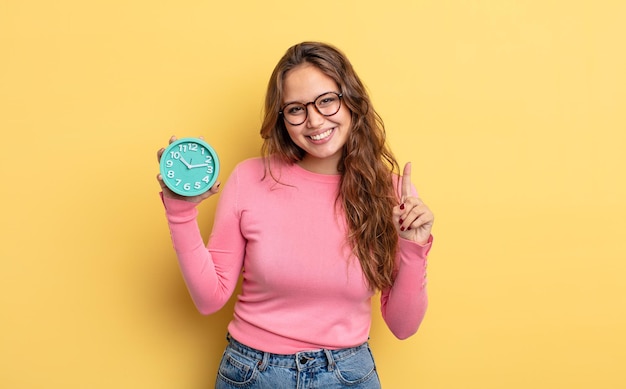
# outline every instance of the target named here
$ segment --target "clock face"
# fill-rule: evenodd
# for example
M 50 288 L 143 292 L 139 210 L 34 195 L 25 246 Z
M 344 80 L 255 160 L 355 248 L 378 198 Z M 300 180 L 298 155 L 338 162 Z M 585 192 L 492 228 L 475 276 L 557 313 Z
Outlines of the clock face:
M 216 153 L 209 144 L 200 139 L 194 138 L 183 138 L 171 143 L 162 154 L 160 164 L 160 171 L 164 182 L 173 192 L 183 196 L 194 196 L 199 195 L 209 190 L 214 184 L 217 179 L 219 171 L 219 161 Z

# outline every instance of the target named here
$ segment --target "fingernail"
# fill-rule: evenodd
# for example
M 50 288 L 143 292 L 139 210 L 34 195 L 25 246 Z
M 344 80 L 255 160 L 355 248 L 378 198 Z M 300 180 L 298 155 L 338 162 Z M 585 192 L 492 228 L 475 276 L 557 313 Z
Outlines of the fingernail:
M 403 227 L 401 227 L 400 230 L 403 231 L 406 229 Z
M 403 223 L 403 219 L 400 218 L 399 220 L 399 224 L 402 224 Z
M 411 230 L 411 229 L 410 225 L 407 229 L 407 230 Z
M 400 206 L 400 209 L 403 210 L 404 210 L 405 206 L 403 202 Z

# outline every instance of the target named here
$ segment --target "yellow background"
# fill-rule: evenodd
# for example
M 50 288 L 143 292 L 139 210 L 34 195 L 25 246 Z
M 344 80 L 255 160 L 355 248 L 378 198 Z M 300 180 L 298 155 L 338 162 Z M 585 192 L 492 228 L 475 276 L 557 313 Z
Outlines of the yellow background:
M 205 317 L 195 311 L 178 270 L 158 195 L 156 152 L 171 136 L 204 136 L 221 155 L 223 181 L 238 161 L 258 154 L 260 139 L 258 133 L 265 87 L 271 70 L 288 46 L 303 40 L 321 40 L 335 44 L 347 53 L 370 91 L 388 129 L 389 140 L 400 162 L 413 161 L 413 181 L 436 214 L 436 242 L 429 264 L 430 307 L 419 333 L 407 341 L 394 340 L 377 312 L 373 319 L 372 344 L 385 388 L 626 388 L 626 285 L 625 206 L 626 128 L 626 1 L 459 1 L 286 1 L 4 0 L 0 5 L 1 257 L 0 288 L 0 388 L 212 388 L 233 303 L 216 315 Z M 214 198 L 202 206 L 200 220 L 208 238 L 215 204 Z

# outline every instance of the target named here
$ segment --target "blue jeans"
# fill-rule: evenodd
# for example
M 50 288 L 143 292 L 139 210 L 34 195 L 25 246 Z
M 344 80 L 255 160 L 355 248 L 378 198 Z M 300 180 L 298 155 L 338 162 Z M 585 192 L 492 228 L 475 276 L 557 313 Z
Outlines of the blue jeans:
M 306 389 L 322 388 L 326 389 L 339 388 L 372 389 L 380 389 L 380 383 L 371 351 L 367 342 L 357 347 L 337 350 L 322 350 L 301 352 L 289 355 L 273 354 L 253 349 L 238 342 L 229 336 L 229 344 L 224 353 L 218 372 L 215 389 L 233 389 L 237 388 L 258 389 L 266 388 L 271 389 Z

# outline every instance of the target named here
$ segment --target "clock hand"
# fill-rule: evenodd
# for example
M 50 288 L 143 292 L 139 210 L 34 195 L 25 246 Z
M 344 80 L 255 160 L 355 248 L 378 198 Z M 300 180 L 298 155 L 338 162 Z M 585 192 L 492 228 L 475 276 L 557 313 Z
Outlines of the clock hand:
M 207 163 L 205 163 L 203 164 L 189 165 L 188 167 L 191 169 L 201 167 L 205 167 L 210 165 Z
M 184 158 L 184 157 L 180 156 L 182 157 L 179 158 L 182 163 L 189 169 L 193 168 L 191 167 L 193 166 L 189 164 Z

